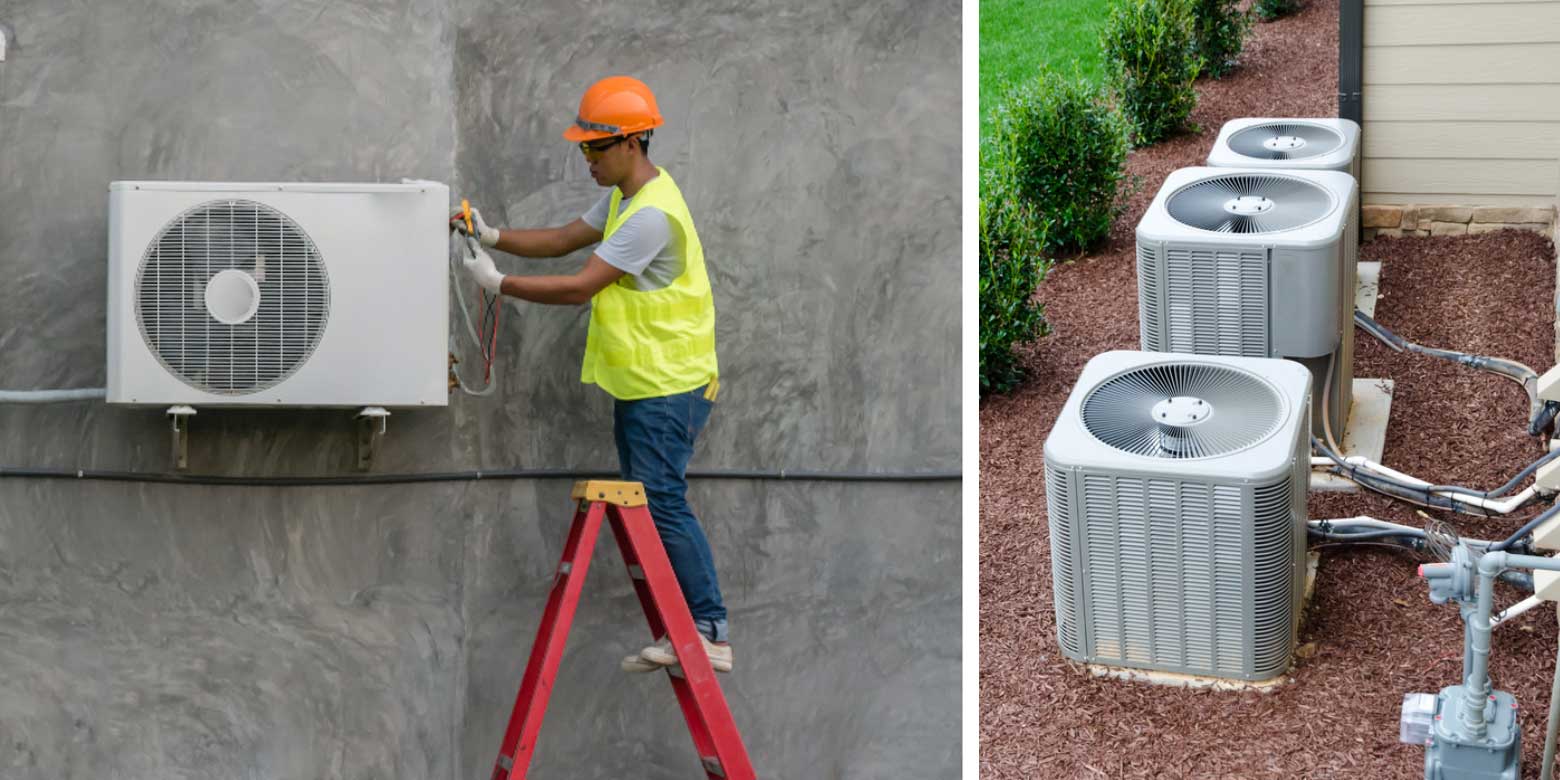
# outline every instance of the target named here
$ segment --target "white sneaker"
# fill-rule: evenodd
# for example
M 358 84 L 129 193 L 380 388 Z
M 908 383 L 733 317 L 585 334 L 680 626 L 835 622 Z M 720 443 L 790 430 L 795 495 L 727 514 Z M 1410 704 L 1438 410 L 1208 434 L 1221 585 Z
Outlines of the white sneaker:
M 733 652 L 730 644 L 714 644 L 700 633 L 700 641 L 709 658 L 712 667 L 716 672 L 729 673 L 733 667 Z M 643 649 L 640 654 L 641 660 L 663 667 L 678 665 L 678 661 L 669 639 L 664 637 L 659 642 Z
M 651 662 L 644 659 L 639 654 L 635 654 L 624 657 L 620 663 L 621 670 L 628 673 L 646 673 L 658 671 L 666 667 Z

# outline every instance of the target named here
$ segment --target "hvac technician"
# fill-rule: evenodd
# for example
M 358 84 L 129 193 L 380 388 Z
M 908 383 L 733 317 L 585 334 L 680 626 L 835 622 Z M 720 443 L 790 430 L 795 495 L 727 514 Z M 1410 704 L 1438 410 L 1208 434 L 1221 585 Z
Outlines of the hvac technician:
M 730 672 L 733 655 L 727 640 L 727 619 L 707 538 L 686 500 L 686 467 L 718 393 L 713 301 L 698 234 L 680 191 L 668 173 L 647 160 L 652 130 L 664 123 L 650 88 L 634 78 L 614 75 L 591 86 L 580 101 L 576 120 L 562 136 L 578 144 L 598 185 L 613 188 L 581 217 L 559 228 L 503 229 L 486 226 L 477 210 L 471 212 L 480 244 L 524 257 L 559 257 L 591 244 L 599 244 L 580 271 L 570 276 L 503 275 L 486 252 L 476 248 L 464 262 L 467 270 L 486 290 L 543 304 L 592 304 L 581 379 L 608 392 L 614 399 L 614 433 L 623 479 L 644 483 L 651 514 L 715 671 Z M 678 663 L 668 638 L 622 660 L 624 671 L 649 672 Z M 459 213 L 450 219 L 453 228 L 466 231 Z

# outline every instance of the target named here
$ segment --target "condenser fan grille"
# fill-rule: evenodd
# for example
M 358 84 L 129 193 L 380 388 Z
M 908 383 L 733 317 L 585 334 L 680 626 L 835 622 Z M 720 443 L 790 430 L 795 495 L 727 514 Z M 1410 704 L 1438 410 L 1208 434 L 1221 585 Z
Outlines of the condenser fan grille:
M 1305 123 L 1270 123 L 1246 128 L 1232 134 L 1228 140 L 1228 147 L 1234 152 L 1247 157 L 1265 160 L 1295 160 L 1308 158 L 1332 152 L 1342 145 L 1343 139 L 1338 133 L 1323 126 Z
M 1298 178 L 1265 174 L 1229 174 L 1204 179 L 1183 187 L 1168 198 L 1166 208 L 1171 217 L 1190 227 L 1222 233 L 1253 234 L 1289 230 L 1313 223 L 1325 217 L 1334 207 L 1333 197 L 1321 186 Z
M 1083 400 L 1081 415 L 1084 428 L 1100 441 L 1119 450 L 1141 456 L 1170 459 L 1186 459 L 1228 455 L 1262 441 L 1282 423 L 1283 406 L 1278 394 L 1266 381 L 1243 371 L 1215 365 L 1192 363 L 1170 363 L 1134 369 L 1110 379 L 1089 393 Z
M 260 203 L 237 199 L 207 202 L 175 217 L 151 242 L 143 258 L 137 282 L 137 318 L 147 345 L 167 369 L 196 389 L 227 395 L 252 393 L 274 385 L 294 372 L 316 348 L 329 314 L 329 287 L 324 265 L 314 242 L 287 215 Z

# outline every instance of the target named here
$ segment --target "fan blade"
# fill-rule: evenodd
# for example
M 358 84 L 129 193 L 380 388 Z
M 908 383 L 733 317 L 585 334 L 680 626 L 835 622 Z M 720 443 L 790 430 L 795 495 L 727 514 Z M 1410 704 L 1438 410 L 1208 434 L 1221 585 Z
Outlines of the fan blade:
M 1302 122 L 1281 122 L 1253 126 L 1234 133 L 1227 139 L 1227 145 L 1234 153 L 1257 159 L 1301 159 L 1331 153 L 1343 143 L 1342 137 L 1334 131 L 1322 125 Z M 1287 150 L 1287 157 L 1270 157 L 1268 153 L 1275 152 L 1265 144 L 1270 140 L 1284 136 L 1302 139 L 1305 143 L 1297 149 Z
M 1086 396 L 1081 411 L 1085 428 L 1100 441 L 1122 451 L 1154 458 L 1194 458 L 1229 454 L 1260 441 L 1279 425 L 1282 406 L 1270 385 L 1251 374 L 1222 366 L 1194 363 L 1152 365 L 1112 378 Z M 1164 447 L 1166 432 L 1152 417 L 1153 405 L 1174 396 L 1200 398 L 1216 411 L 1195 426 L 1174 431 L 1175 447 Z

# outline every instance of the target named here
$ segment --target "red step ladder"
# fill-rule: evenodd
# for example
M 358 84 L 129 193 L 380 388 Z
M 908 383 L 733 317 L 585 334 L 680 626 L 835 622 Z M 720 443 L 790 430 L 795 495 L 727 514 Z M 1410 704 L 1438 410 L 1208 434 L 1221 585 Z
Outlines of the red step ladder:
M 756 780 L 755 773 L 649 513 L 641 482 L 584 481 L 575 483 L 571 495 L 578 505 L 493 773 L 492 780 L 525 780 L 603 517 L 609 521 L 655 640 L 669 633 L 679 665 L 667 670 L 708 780 Z

